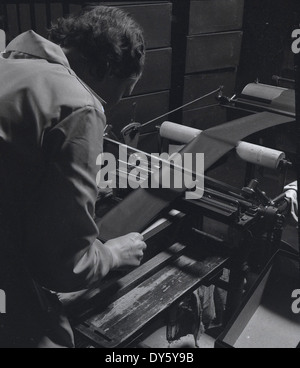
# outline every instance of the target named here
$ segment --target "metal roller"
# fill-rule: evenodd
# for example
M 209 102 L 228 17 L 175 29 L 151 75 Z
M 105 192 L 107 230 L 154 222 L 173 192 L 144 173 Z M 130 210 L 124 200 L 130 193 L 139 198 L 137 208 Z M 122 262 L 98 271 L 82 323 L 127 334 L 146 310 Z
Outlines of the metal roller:
M 278 169 L 279 165 L 286 157 L 284 152 L 245 142 L 239 142 L 236 147 L 236 151 L 239 157 L 243 160 L 250 163 L 274 170 Z M 200 135 L 203 131 L 170 122 L 164 122 L 160 129 L 160 134 L 162 138 L 168 139 L 182 144 L 186 144 L 190 143 L 193 139 Z

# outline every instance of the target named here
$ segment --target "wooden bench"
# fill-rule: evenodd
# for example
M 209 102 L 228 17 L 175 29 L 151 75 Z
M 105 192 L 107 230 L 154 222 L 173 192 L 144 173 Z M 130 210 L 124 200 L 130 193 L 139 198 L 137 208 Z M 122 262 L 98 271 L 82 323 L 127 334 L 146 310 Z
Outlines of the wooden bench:
M 60 295 L 61 299 L 68 311 L 80 345 L 84 347 L 91 346 L 99 348 L 116 348 L 134 346 L 143 338 L 148 335 L 151 326 L 162 318 L 167 318 L 171 309 L 202 285 L 208 286 L 217 283 L 224 270 L 230 263 L 230 258 L 220 249 L 219 245 L 208 244 L 206 246 L 196 237 L 186 245 L 180 242 L 166 247 L 138 268 L 128 273 L 112 275 L 91 290 L 78 293 Z M 147 235 L 147 243 L 156 242 L 166 234 L 174 233 L 174 227 L 178 227 L 178 223 L 172 223 L 167 221 L 156 228 Z

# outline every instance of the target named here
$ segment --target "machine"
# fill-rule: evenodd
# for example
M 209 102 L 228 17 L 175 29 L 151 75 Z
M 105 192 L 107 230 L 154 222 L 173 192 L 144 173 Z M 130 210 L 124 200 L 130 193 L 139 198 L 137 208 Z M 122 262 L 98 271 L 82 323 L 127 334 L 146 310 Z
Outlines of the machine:
M 165 191 L 159 197 L 159 205 L 155 207 L 155 197 L 147 197 L 148 202 L 143 202 L 144 193 L 126 189 L 124 184 L 113 190 L 101 191 L 97 212 L 101 239 L 105 241 L 109 236 L 120 235 L 118 231 L 143 231 L 148 247 L 142 266 L 134 270 L 122 270 L 115 273 L 93 289 L 70 295 L 60 295 L 73 318 L 72 322 L 77 332 L 79 344 L 86 346 L 115 348 L 120 347 L 137 346 L 149 332 L 149 328 L 158 318 L 169 315 L 173 308 L 202 285 L 214 285 L 228 292 L 225 322 L 230 318 L 242 301 L 246 275 L 250 268 L 256 268 L 257 273 L 263 268 L 273 254 L 280 248 L 282 235 L 290 205 L 282 189 L 290 166 L 289 154 L 276 147 L 266 147 L 243 140 L 250 135 L 259 132 L 274 125 L 278 127 L 284 125 L 289 129 L 295 119 L 294 93 L 290 90 L 256 84 L 247 86 L 240 97 L 228 99 L 222 97 L 222 103 L 231 113 L 240 114 L 239 119 L 229 123 L 231 128 L 240 124 L 246 119 L 247 126 L 254 121 L 253 129 L 241 134 L 241 139 L 225 149 L 226 153 L 234 149 L 238 157 L 248 163 L 252 169 L 246 172 L 246 184 L 239 189 L 205 175 L 205 190 L 202 199 L 186 200 L 183 195 L 185 191 L 170 195 Z M 124 182 L 130 181 L 129 171 L 133 169 L 129 158 L 126 162 L 128 170 L 124 170 L 124 159 L 120 162 L 119 152 L 122 148 L 139 162 L 147 157 L 151 163 L 152 156 L 137 149 L 139 125 L 132 124 L 123 131 L 127 143 L 132 142 L 132 147 L 107 136 L 105 140 L 105 150 L 118 158 L 117 176 Z M 166 121 L 158 129 L 158 140 L 168 140 L 167 148 L 177 151 L 195 149 L 203 132 Z M 279 178 L 278 195 L 274 198 L 260 188 L 260 183 L 256 176 L 248 177 L 261 168 L 273 172 Z M 204 135 L 210 139 L 220 137 L 219 127 Z M 136 203 L 140 212 L 131 211 L 131 207 L 126 211 L 126 203 Z M 224 269 L 230 270 L 230 280 L 224 281 L 222 277 Z M 158 158 L 155 162 L 156 169 L 160 171 L 164 160 Z M 147 177 L 153 175 L 153 165 L 144 169 Z M 217 142 L 213 149 L 219 146 Z

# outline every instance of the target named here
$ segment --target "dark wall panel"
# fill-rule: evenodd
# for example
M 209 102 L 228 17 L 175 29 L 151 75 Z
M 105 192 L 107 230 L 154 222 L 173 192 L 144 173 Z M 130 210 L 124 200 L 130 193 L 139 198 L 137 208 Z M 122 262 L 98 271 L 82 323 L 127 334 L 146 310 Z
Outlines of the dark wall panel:
M 193 35 L 202 33 L 219 32 L 231 30 L 238 30 L 242 28 L 243 24 L 244 0 L 199 0 L 195 1 L 191 1 L 190 15 L 189 34 Z
M 231 97 L 235 93 L 236 77 L 236 68 L 231 70 L 220 71 L 214 72 L 189 75 L 185 76 L 184 93 L 184 103 L 187 103 L 196 99 L 204 95 L 209 93 L 214 90 L 220 86 L 224 87 L 223 91 L 224 95 Z M 212 104 L 217 103 L 216 96 L 214 95 L 210 97 L 198 102 L 187 108 L 184 110 L 190 109 L 194 109 Z
M 151 50 L 147 51 L 145 69 L 143 75 L 141 79 L 136 86 L 133 92 L 134 95 L 143 94 L 143 93 L 160 91 L 167 90 L 171 88 L 171 77 L 172 55 L 172 48 L 167 48 L 165 49 L 161 49 Z
M 244 33 L 244 40 L 242 48 L 241 59 L 238 76 L 238 91 L 241 91 L 245 85 L 259 79 L 262 83 L 271 84 L 275 83 L 272 79 L 273 75 L 277 75 L 289 78 L 294 79 L 294 56 L 291 50 L 292 41 L 291 36 L 292 30 L 299 27 L 298 15 L 300 14 L 300 0 L 245 0 Z
M 145 70 L 142 78 L 137 85 L 133 93 L 133 97 L 126 97 L 114 110 L 114 114 L 108 116 L 108 123 L 113 124 L 115 133 L 119 135 L 121 128 L 130 123 L 133 117 L 133 104 L 137 103 L 136 118 L 139 122 L 143 123 L 169 111 L 169 102 L 171 83 L 172 61 L 171 35 L 172 21 L 172 3 L 168 1 L 110 1 L 90 2 L 78 0 L 60 1 L 55 0 L 39 1 L 22 0 L 20 1 L 6 0 L 0 8 L 3 17 L 7 11 L 6 19 L 8 26 L 7 30 L 8 42 L 22 32 L 32 29 L 43 36 L 47 36 L 47 27 L 58 18 L 71 13 L 77 14 L 83 9 L 87 10 L 91 7 L 100 4 L 117 6 L 122 8 L 132 15 L 141 25 L 144 30 L 147 50 Z M 153 126 L 149 126 L 149 131 L 153 130 Z M 146 135 L 143 140 L 147 140 Z
M 188 37 L 187 45 L 186 66 L 186 73 L 192 73 L 219 69 L 238 66 L 240 59 L 240 55 L 243 33 L 238 31 L 236 32 L 229 32 L 209 34 Z
M 171 30 L 172 10 L 172 6 L 171 2 L 153 1 L 139 1 L 134 2 L 132 1 L 114 2 L 110 1 L 106 2 L 102 2 L 100 4 L 117 6 L 125 10 L 133 16 L 137 20 L 144 30 L 146 45 L 148 49 L 167 47 L 171 45 Z

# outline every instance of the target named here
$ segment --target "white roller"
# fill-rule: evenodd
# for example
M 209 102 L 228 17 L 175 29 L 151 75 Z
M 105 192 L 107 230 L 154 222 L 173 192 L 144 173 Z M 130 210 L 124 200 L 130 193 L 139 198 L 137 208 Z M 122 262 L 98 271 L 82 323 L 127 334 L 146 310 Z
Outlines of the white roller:
M 261 146 L 245 142 L 239 142 L 236 147 L 236 151 L 239 157 L 243 160 L 247 162 L 267 168 L 272 169 L 277 169 L 281 161 L 285 159 L 285 153 L 280 151 L 275 150 Z M 183 144 L 187 144 L 202 133 L 203 131 L 170 122 L 164 122 L 160 129 L 160 133 L 161 137 Z
M 189 143 L 200 134 L 203 132 L 200 130 L 188 127 L 178 124 L 170 122 L 164 122 L 161 126 L 160 130 L 160 134 L 162 138 L 168 139 L 177 142 L 184 144 L 188 144 Z
M 252 144 L 245 142 L 239 142 L 236 148 L 236 151 L 239 157 L 245 161 L 250 163 L 275 170 L 277 169 L 281 161 L 285 159 L 285 153 L 272 149 L 257 145 Z
M 268 85 L 255 83 L 251 83 L 246 86 L 243 91 L 242 94 L 243 97 L 247 96 L 265 100 L 272 101 L 275 99 L 279 98 L 282 94 L 283 92 L 287 91 L 287 89 Z

